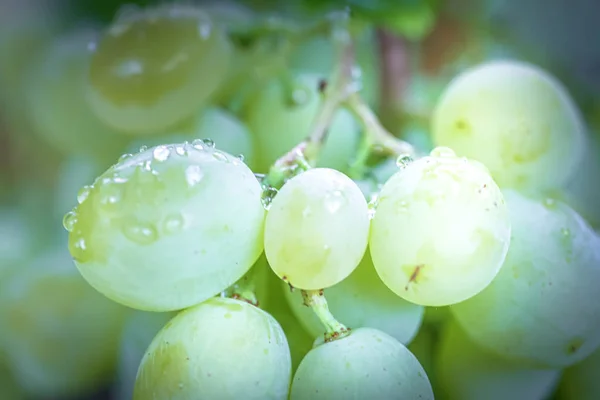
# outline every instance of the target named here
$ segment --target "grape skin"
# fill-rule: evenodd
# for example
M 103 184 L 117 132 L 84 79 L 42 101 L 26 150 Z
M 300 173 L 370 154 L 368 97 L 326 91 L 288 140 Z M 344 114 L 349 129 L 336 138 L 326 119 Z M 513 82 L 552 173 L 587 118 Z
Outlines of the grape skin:
M 266 257 L 273 271 L 282 279 L 294 287 L 307 290 L 318 290 L 332 286 L 346 278 L 359 265 L 367 246 L 369 227 L 368 205 L 357 185 L 349 178 L 336 170 L 324 168 L 316 168 L 303 172 L 287 181 L 272 201 L 266 219 L 264 240 Z
M 292 382 L 290 400 L 319 399 L 330 400 L 350 397 L 360 399 L 434 399 L 432 389 L 426 374 L 416 358 L 406 347 L 390 336 L 378 330 L 370 328 L 360 328 L 353 331 L 346 337 L 319 345 L 309 352 L 300 364 Z
M 133 13 L 117 19 L 104 35 L 97 45 L 90 65 L 87 99 L 95 113 L 106 123 L 124 132 L 135 134 L 146 134 L 164 131 L 198 111 L 211 97 L 226 77 L 232 51 L 226 36 L 201 9 L 184 5 L 165 5 Z
M 2 331 L 0 338 L 0 352 L 5 352 L 15 379 L 31 396 L 40 397 L 60 398 L 95 389 L 101 386 L 114 369 L 118 345 L 118 338 L 129 310 L 105 298 L 90 287 L 82 278 L 73 264 L 66 249 L 60 247 L 47 250 L 31 260 L 22 260 L 0 282 L 0 324 Z
M 366 252 L 359 266 L 344 280 L 325 290 L 329 310 L 341 323 L 352 328 L 369 327 L 381 330 L 405 345 L 411 342 L 419 330 L 424 314 L 424 307 L 406 301 L 397 296 L 386 287 L 378 277 L 371 260 L 370 255 Z M 293 291 L 285 290 L 286 298 L 293 312 L 304 327 L 315 338 L 324 334 L 323 325 L 312 310 L 304 305 L 301 293 L 297 290 Z
M 370 251 L 374 265 L 382 281 L 399 296 L 414 303 L 429 306 L 443 306 L 460 302 L 483 290 L 497 274 L 507 253 L 510 240 L 510 225 L 507 208 L 499 189 L 484 167 L 477 162 L 458 158 L 450 149 L 436 148 L 427 156 L 410 163 L 390 178 L 384 185 L 378 198 L 370 235 Z
M 239 398 L 260 400 L 265 399 L 282 400 L 287 398 L 291 375 L 291 358 L 286 338 L 279 324 L 267 313 L 245 302 L 227 298 L 213 298 L 197 306 L 185 310 L 170 321 L 153 340 L 140 365 L 134 391 L 134 400 L 225 399 Z
M 100 176 L 65 222 L 69 232 L 69 248 L 81 273 L 91 285 L 111 299 L 133 308 L 149 311 L 171 311 L 197 304 L 221 292 L 245 274 L 258 258 L 263 249 L 263 233 L 265 211 L 261 203 L 262 189 L 251 170 L 237 158 L 215 149 L 186 144 L 154 147 L 121 161 Z
M 511 61 L 494 61 L 475 66 L 452 81 L 440 98 L 432 117 L 432 132 L 435 145 L 452 147 L 459 155 L 475 159 L 485 164 L 500 187 L 507 187 L 524 190 L 542 190 L 555 188 L 565 182 L 574 174 L 585 147 L 585 134 L 583 122 L 575 105 L 562 85 L 543 70 L 523 62 Z
M 552 199 L 541 201 L 535 197 L 530 198 L 511 190 L 505 190 L 504 195 L 509 207 L 513 229 L 511 245 L 504 265 L 490 286 L 474 297 L 451 307 L 451 311 L 461 326 L 474 342 L 501 356 L 536 366 L 545 366 L 563 368 L 582 360 L 600 345 L 600 303 L 589 300 L 595 298 L 600 281 L 600 240 L 582 218 L 568 206 Z
M 508 361 L 486 351 L 471 342 L 455 321 L 451 320 L 443 329 L 435 357 L 435 376 L 439 384 L 439 391 L 444 394 L 444 399 L 451 400 L 476 400 L 485 399 L 493 400 L 516 399 L 546 399 L 551 394 L 558 382 L 561 374 L 560 369 L 539 369 L 529 368 L 517 362 Z

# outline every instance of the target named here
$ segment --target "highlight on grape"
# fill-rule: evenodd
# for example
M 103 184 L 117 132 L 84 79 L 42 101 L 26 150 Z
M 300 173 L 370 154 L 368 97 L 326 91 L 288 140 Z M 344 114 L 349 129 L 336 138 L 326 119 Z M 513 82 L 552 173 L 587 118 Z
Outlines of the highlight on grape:
M 293 0 L 288 2 L 230 0 L 77 2 L 70 0 L 35 0 L 0 5 L 0 272 L 0 400 L 288 400 L 387 399 L 410 400 L 599 400 L 600 306 L 600 96 L 567 61 L 539 54 L 538 42 L 498 20 L 513 15 L 518 4 L 489 4 L 469 0 L 458 3 L 427 0 L 390 2 Z M 532 29 L 545 27 L 544 6 L 531 19 Z M 577 43 L 592 40 L 572 35 Z

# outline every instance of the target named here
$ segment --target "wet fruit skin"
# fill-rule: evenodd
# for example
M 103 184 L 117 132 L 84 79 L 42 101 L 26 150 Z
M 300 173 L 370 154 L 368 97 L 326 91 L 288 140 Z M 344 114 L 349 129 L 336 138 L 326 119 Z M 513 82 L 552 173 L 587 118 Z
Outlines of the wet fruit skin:
M 197 304 L 223 291 L 246 273 L 263 250 L 262 232 L 265 214 L 261 201 L 261 187 L 251 170 L 237 158 L 199 143 L 155 147 L 124 159 L 100 176 L 92 186 L 83 189 L 79 196 L 79 205 L 65 217 L 65 226 L 69 232 L 69 249 L 81 273 L 92 286 L 113 300 L 133 308 L 150 311 L 171 311 Z

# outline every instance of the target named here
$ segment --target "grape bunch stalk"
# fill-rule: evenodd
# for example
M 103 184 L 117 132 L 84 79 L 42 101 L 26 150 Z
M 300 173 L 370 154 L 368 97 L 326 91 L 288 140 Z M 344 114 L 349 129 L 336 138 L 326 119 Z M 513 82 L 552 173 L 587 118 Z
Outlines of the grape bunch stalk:
M 464 68 L 439 91 L 428 115 L 404 117 L 426 123 L 431 146 L 410 139 L 395 117 L 385 123 L 382 110 L 392 112 L 403 103 L 378 94 L 391 92 L 373 70 L 373 21 L 412 40 L 433 30 L 435 10 L 431 2 L 391 7 L 389 15 L 358 1 L 347 8 L 307 18 L 265 14 L 240 5 L 179 3 L 123 8 L 106 27 L 87 27 L 57 37 L 33 70 L 24 95 L 32 116 L 33 126 L 57 152 L 71 153 L 71 144 L 83 158 L 69 160 L 68 168 L 82 175 L 61 180 L 65 193 L 72 179 L 85 184 L 73 199 L 56 198 L 57 209 L 72 208 L 63 218 L 68 251 L 78 271 L 70 284 L 85 283 L 86 292 L 73 300 L 111 316 L 95 337 L 120 335 L 118 355 L 119 397 L 137 400 L 322 399 L 544 399 L 555 393 L 563 400 L 577 399 L 584 390 L 599 394 L 593 378 L 583 379 L 576 369 L 597 361 L 600 350 L 600 302 L 594 301 L 600 282 L 600 237 L 594 229 L 594 207 L 569 185 L 576 179 L 590 179 L 589 164 L 595 157 L 591 130 L 563 82 L 535 64 L 514 59 L 489 60 Z M 15 288 L 29 278 L 12 272 L 0 286 L 0 298 L 16 304 L 21 295 Z M 19 330 L 0 335 L 0 350 L 18 359 Z M 60 105 L 50 103 L 58 88 L 76 112 L 68 115 Z M 0 304 L 0 322 L 18 312 Z M 52 384 L 44 380 L 38 391 L 52 393 Z M 99 365 L 110 371 L 106 354 Z M 67 393 L 67 380 L 55 393 Z M 92 373 L 79 381 L 93 381 Z

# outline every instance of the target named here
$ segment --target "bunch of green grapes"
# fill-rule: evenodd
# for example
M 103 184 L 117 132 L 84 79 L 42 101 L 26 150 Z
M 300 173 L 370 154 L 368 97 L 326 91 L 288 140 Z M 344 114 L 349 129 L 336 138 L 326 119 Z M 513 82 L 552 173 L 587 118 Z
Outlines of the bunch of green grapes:
M 37 67 L 30 70 L 29 111 L 39 136 L 65 154 L 55 183 L 54 208 L 63 213 L 73 265 L 67 274 L 33 267 L 0 274 L 0 317 L 12 323 L 0 336 L 1 352 L 9 357 L 16 380 L 33 392 L 49 394 L 80 393 L 116 371 L 119 398 L 147 399 L 434 399 L 480 399 L 509 394 L 517 398 L 542 398 L 553 393 L 563 370 L 574 371 L 561 385 L 566 396 L 577 397 L 574 387 L 594 384 L 577 370 L 593 364 L 600 345 L 600 306 L 591 300 L 600 282 L 600 239 L 577 210 L 592 220 L 593 204 L 572 180 L 580 167 L 587 183 L 598 158 L 590 149 L 584 119 L 564 86 L 542 68 L 518 61 L 487 62 L 467 70 L 448 84 L 436 103 L 422 106 L 435 112 L 398 127 L 383 127 L 376 111 L 384 88 L 373 26 L 345 25 L 329 16 L 313 25 L 267 17 L 235 5 L 168 4 L 123 10 L 108 26 L 93 31 L 77 30 L 52 42 Z M 81 350 L 70 341 L 95 339 L 99 345 Z M 393 21 L 391 13 L 384 24 L 411 31 L 405 20 Z M 44 335 L 55 343 L 49 355 L 36 335 Z M 354 40 L 355 60 L 335 57 L 349 54 L 346 39 Z M 85 310 L 107 317 L 88 323 Z M 43 289 L 56 294 L 40 304 Z M 73 362 L 54 368 L 59 356 Z M 547 198 L 551 191 L 568 203 Z M 9 250 L 1 263 L 14 261 Z M 402 140 L 388 132 L 403 132 Z M 42 318 L 39 309 L 53 318 Z

